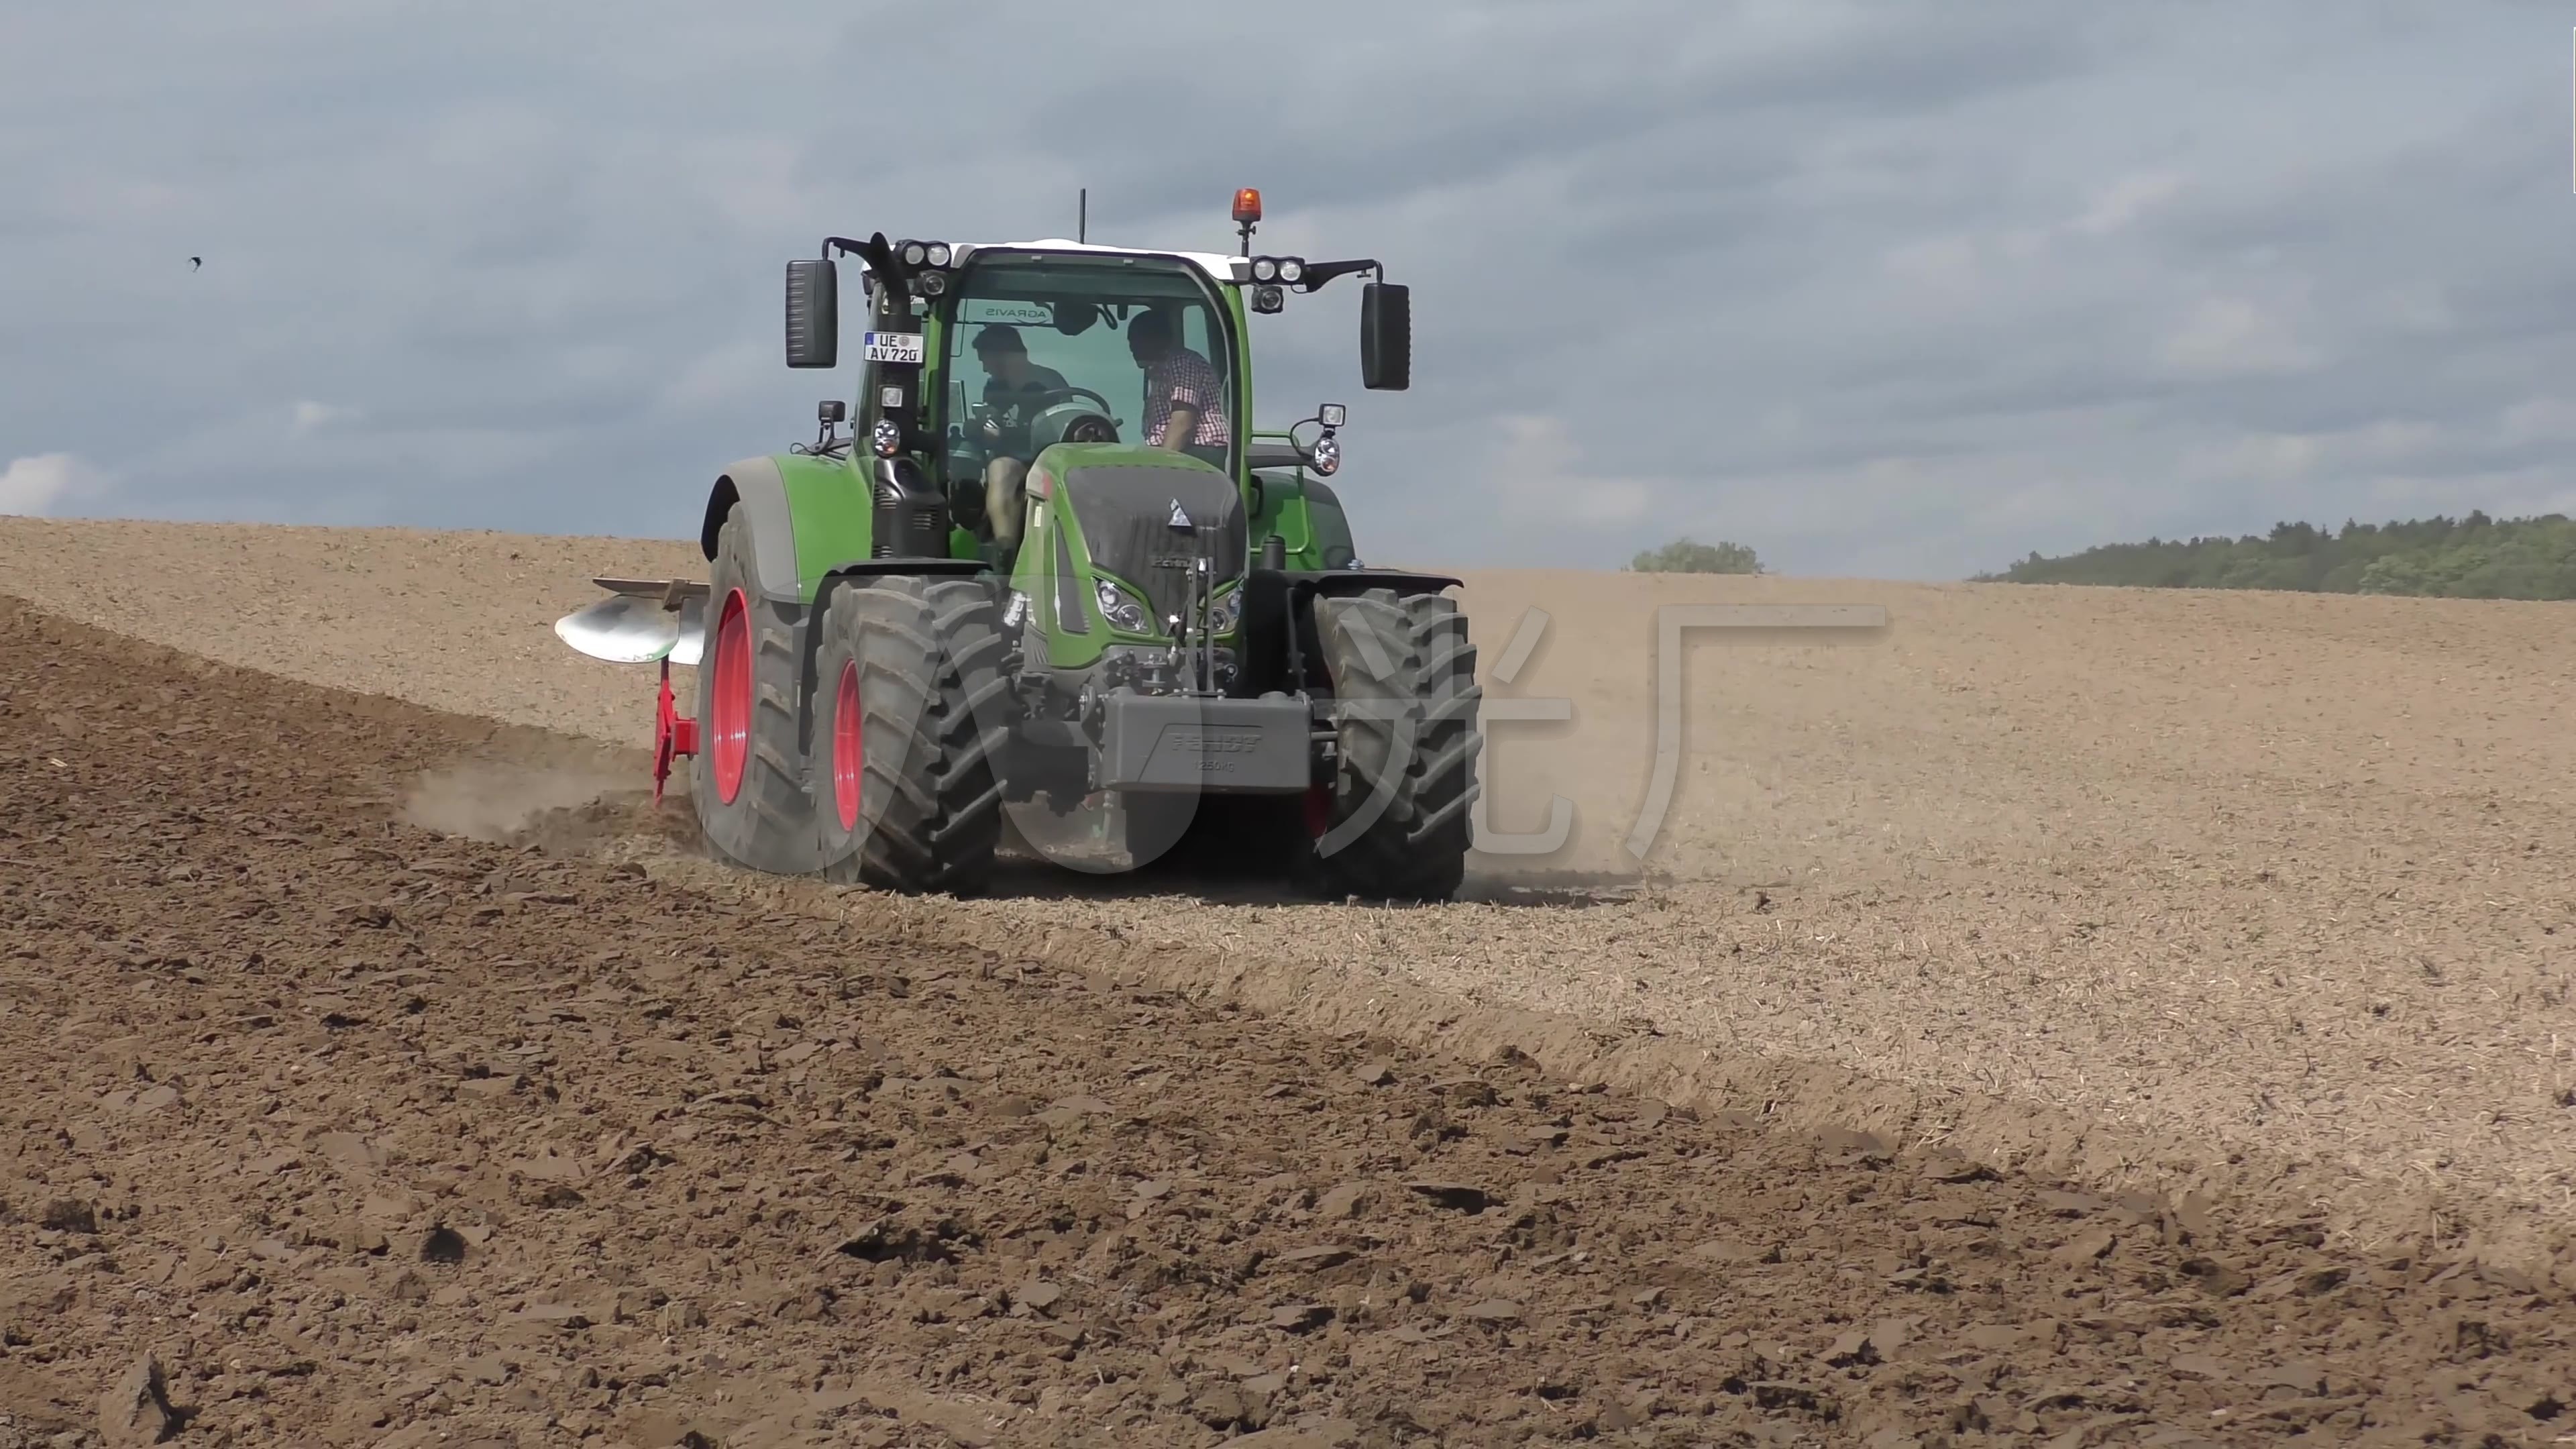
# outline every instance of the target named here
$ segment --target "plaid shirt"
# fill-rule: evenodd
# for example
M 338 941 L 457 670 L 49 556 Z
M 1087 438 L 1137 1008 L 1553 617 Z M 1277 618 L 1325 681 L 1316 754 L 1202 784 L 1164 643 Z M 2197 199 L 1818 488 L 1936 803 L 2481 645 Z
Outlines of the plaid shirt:
M 1199 415 L 1191 444 L 1206 447 L 1222 447 L 1230 440 L 1221 382 L 1211 363 L 1187 348 L 1175 347 L 1165 357 L 1145 367 L 1146 444 L 1156 446 L 1162 445 L 1172 410 L 1177 406 L 1193 409 Z

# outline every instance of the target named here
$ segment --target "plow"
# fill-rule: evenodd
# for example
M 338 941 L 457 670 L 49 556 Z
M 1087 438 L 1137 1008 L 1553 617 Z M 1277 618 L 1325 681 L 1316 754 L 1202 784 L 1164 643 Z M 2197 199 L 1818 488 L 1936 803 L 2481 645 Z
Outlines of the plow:
M 1059 239 L 995 244 L 827 237 L 818 256 L 786 264 L 785 363 L 793 369 L 840 366 L 840 259 L 857 258 L 865 325 L 854 394 L 820 403 L 814 440 L 722 468 L 708 489 L 700 534 L 705 580 L 594 579 L 607 596 L 557 621 L 559 638 L 590 657 L 659 669 L 653 745 L 655 802 L 680 769 L 706 842 L 731 865 L 903 892 L 977 893 L 989 885 L 1005 828 L 1057 865 L 1093 872 L 1129 871 L 1174 852 L 1255 866 L 1320 899 L 1445 900 L 1462 884 L 1480 742 L 1474 648 L 1449 576 L 1362 563 L 1335 488 L 1348 408 L 1326 403 L 1284 430 L 1254 429 L 1250 321 L 1356 275 L 1363 387 L 1402 392 L 1411 380 L 1410 294 L 1373 259 L 1318 261 L 1253 252 L 1260 196 L 1236 194 L 1237 253 L 1147 250 Z M 695 669 L 693 709 L 683 714 L 672 667 Z

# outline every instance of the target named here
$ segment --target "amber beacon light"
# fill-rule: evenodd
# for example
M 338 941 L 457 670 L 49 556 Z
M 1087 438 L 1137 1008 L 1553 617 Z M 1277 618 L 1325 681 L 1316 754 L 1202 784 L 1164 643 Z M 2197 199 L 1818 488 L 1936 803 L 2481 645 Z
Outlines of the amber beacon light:
M 1238 225 L 1239 241 L 1243 252 L 1248 255 L 1255 226 L 1262 218 L 1262 205 L 1260 193 L 1256 188 L 1241 188 L 1235 193 L 1232 209 L 1232 218 Z

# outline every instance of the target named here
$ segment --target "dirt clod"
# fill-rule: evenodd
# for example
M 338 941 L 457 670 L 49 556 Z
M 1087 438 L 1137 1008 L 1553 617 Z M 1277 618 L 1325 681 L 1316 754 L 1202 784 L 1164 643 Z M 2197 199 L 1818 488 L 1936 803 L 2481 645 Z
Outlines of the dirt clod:
M 2095 1228 L 2081 1233 L 2058 1250 L 2061 1261 L 2076 1265 L 2087 1264 L 2108 1256 L 2117 1244 L 2119 1235 L 2107 1228 Z
M 1407 1189 L 1441 1208 L 1471 1214 L 1480 1214 L 1493 1204 L 1494 1199 L 1485 1189 L 1470 1184 L 1434 1181 L 1415 1181 L 1406 1183 Z
M 1369 1190 L 1364 1183 L 1346 1182 L 1331 1188 L 1318 1199 L 1315 1211 L 1319 1220 L 1332 1221 L 1346 1219 L 1357 1215 L 1364 1205 Z
M 98 1432 L 110 1449 L 129 1449 L 158 1443 L 174 1434 L 180 1425 L 170 1403 L 164 1370 L 156 1358 L 147 1353 L 137 1358 L 104 1394 L 99 1403 Z
M 1282 1306 L 1273 1310 L 1269 1318 L 1270 1327 L 1292 1333 L 1304 1333 L 1323 1326 L 1334 1317 L 1332 1308 L 1319 1304 L 1297 1304 Z
M 2243 1273 L 2222 1263 L 2205 1257 L 2189 1259 L 2178 1265 L 2178 1272 L 2198 1283 L 2204 1291 L 2214 1297 L 2232 1297 L 2246 1292 L 2252 1281 Z
M 1357 1250 L 1339 1245 L 1314 1245 L 1283 1251 L 1269 1260 L 1273 1266 L 1292 1271 L 1310 1271 L 1331 1268 L 1352 1260 Z

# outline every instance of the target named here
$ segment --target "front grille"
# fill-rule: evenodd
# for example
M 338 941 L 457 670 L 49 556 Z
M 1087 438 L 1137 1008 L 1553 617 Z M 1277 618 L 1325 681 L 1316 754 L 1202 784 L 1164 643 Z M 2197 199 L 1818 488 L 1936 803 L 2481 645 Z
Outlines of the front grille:
M 1143 593 L 1158 628 L 1174 614 L 1185 614 L 1191 587 L 1188 561 L 1212 547 L 1211 590 L 1244 576 L 1249 528 L 1238 490 L 1221 475 L 1196 469 L 1129 465 L 1070 470 L 1058 484 L 1067 490 L 1095 566 Z M 1176 503 L 1194 525 L 1189 531 L 1172 528 L 1170 521 Z

